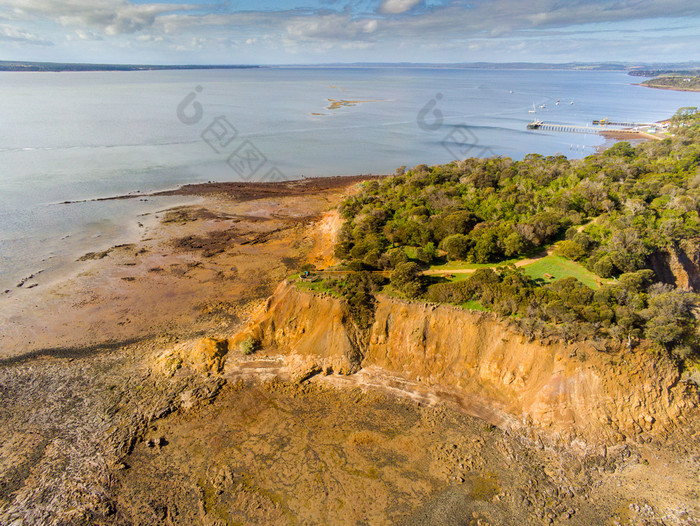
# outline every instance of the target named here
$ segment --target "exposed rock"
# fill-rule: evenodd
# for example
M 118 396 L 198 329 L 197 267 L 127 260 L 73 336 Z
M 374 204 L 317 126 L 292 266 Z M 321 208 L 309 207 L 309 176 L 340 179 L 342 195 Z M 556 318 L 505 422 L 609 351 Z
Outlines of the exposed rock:
M 183 365 L 183 360 L 179 352 L 171 350 L 165 352 L 158 357 L 156 361 L 157 366 L 167 377 L 172 377 L 175 373 Z
M 324 371 L 324 367 L 318 364 L 312 357 L 303 356 L 292 356 L 290 360 L 286 361 L 290 370 L 292 382 L 297 384 L 301 384 L 310 378 Z
M 687 240 L 679 246 L 672 247 L 664 252 L 658 252 L 651 255 L 649 259 L 649 263 L 659 279 L 663 282 L 677 287 L 700 292 L 700 248 L 697 244 L 697 241 Z
M 351 371 L 372 366 L 445 390 L 469 413 L 506 429 L 532 423 L 550 436 L 599 438 L 614 443 L 622 437 L 672 428 L 680 414 L 698 404 L 698 394 L 691 384 L 679 382 L 680 374 L 671 360 L 659 355 L 650 360 L 652 350 L 641 346 L 633 351 L 607 344 L 605 352 L 599 352 L 593 345 L 530 341 L 508 327 L 494 315 L 469 311 L 450 306 L 408 302 L 384 296 L 378 296 L 374 324 L 364 338 L 351 322 L 344 304 L 334 297 L 304 292 L 286 283 L 281 285 L 267 303 L 266 307 L 238 338 L 252 334 L 263 344 L 286 354 L 313 358 L 312 363 L 326 364 L 332 362 L 334 371 Z
M 213 377 L 207 381 L 191 389 L 186 390 L 180 393 L 180 407 L 186 410 L 190 409 L 198 405 L 212 400 L 219 392 L 226 382 L 221 378 Z
M 212 371 L 218 373 L 223 369 L 224 360 L 229 348 L 227 339 L 204 338 L 197 343 L 192 351 L 190 358 L 194 366 L 201 371 Z
M 280 285 L 261 311 L 253 320 L 245 330 L 229 341 L 229 346 L 236 346 L 246 338 L 251 337 L 267 348 L 278 348 L 286 353 L 312 357 L 316 360 L 321 360 L 334 371 L 340 374 L 347 374 L 358 370 L 362 361 L 363 335 L 350 320 L 349 312 L 344 304 L 332 296 L 300 292 L 285 281 Z

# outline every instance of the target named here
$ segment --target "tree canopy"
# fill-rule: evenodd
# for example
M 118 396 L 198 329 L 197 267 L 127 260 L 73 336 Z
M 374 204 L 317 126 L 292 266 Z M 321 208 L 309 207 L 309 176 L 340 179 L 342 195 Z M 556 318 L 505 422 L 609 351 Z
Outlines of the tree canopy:
M 398 170 L 393 176 L 364 183 L 361 191 L 345 200 L 339 208 L 344 220 L 335 253 L 356 268 L 393 271 L 391 285 L 405 296 L 458 304 L 473 300 L 503 315 L 514 317 L 527 332 L 555 328 L 562 337 L 647 338 L 669 349 L 682 349 L 686 356 L 697 352 L 696 294 L 659 283 L 663 277 L 654 273 L 654 258 L 682 247 L 700 248 L 700 113 L 684 107 L 672 119 L 672 137 L 635 145 L 621 141 L 603 153 L 577 160 L 531 153 L 519 162 L 503 156 L 486 159 L 471 158 L 442 165 Z M 615 280 L 594 291 L 571 277 L 543 285 L 514 267 L 481 269 L 462 282 L 430 283 L 419 271 L 440 258 L 492 265 L 534 254 L 556 241 L 556 254 L 580 263 L 604 280 Z

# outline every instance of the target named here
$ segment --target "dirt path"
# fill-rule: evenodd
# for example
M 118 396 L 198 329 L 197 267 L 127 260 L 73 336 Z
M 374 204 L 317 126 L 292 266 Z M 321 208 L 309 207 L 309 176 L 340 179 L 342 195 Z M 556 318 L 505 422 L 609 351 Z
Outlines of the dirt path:
M 532 257 L 520 260 L 513 264 L 517 268 L 529 265 L 543 258 L 553 254 L 555 250 L 555 245 L 553 245 L 546 250 Z M 472 269 L 432 269 L 423 271 L 423 275 L 439 275 L 462 274 L 470 274 L 479 269 L 474 268 Z M 499 264 L 493 264 L 495 265 L 480 267 L 481 268 L 495 268 L 499 266 Z
M 534 263 L 546 257 L 554 254 L 559 243 L 558 241 L 547 248 L 547 249 L 529 258 L 523 259 L 514 263 L 515 268 L 523 267 Z M 478 269 L 455 269 L 451 270 L 445 269 L 435 269 L 423 271 L 423 275 L 438 275 L 461 274 L 470 274 L 476 271 Z M 577 232 L 581 232 L 596 220 L 593 219 L 577 227 Z M 482 268 L 495 268 L 499 266 L 497 263 L 496 265 L 481 267 Z

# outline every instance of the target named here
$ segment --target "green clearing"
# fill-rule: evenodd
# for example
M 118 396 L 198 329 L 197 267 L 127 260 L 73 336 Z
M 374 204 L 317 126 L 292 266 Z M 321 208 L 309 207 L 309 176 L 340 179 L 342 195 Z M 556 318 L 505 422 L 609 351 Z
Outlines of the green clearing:
M 485 312 L 489 310 L 487 309 L 477 301 L 473 300 L 470 300 L 466 302 L 459 305 L 461 307 L 468 310 L 483 311 Z
M 534 279 L 541 279 L 548 282 L 569 277 L 574 277 L 592 289 L 597 289 L 604 283 L 610 281 L 599 277 L 578 263 L 560 256 L 554 255 L 549 255 L 531 264 L 522 267 L 524 273 Z M 545 278 L 545 274 L 553 277 L 551 278 Z
M 458 274 L 453 274 L 452 277 L 447 278 L 450 282 L 454 283 L 467 280 L 472 274 L 470 273 L 456 273 Z
M 296 287 L 300 290 L 311 292 L 320 293 L 328 293 L 334 296 L 339 297 L 339 296 L 335 290 L 327 286 L 324 280 L 319 280 L 315 281 L 298 281 L 295 283 Z
M 446 263 L 439 265 L 433 265 L 429 267 L 429 270 L 449 270 L 470 269 L 491 268 L 495 268 L 499 266 L 504 266 L 510 264 L 514 264 L 523 259 L 523 257 L 505 260 L 495 263 L 470 263 L 463 261 L 449 261 Z

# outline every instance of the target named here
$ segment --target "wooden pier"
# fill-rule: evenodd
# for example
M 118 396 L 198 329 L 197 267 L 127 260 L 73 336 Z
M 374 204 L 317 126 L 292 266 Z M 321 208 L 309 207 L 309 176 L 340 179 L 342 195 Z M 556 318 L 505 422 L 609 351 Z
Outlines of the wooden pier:
M 627 129 L 612 130 L 603 128 L 599 126 L 595 127 L 560 124 L 545 123 L 541 121 L 533 121 L 528 124 L 526 128 L 533 130 L 550 131 L 572 133 L 596 134 L 604 131 L 634 135 L 639 133 L 638 131 Z
M 658 124 L 650 123 L 640 123 L 620 122 L 610 121 L 606 119 L 599 120 L 593 120 L 592 123 L 593 125 L 606 126 L 613 126 L 629 128 L 640 127 L 651 127 L 658 126 Z

